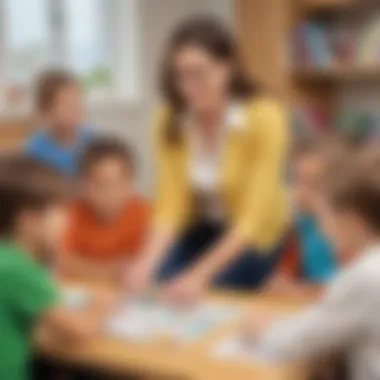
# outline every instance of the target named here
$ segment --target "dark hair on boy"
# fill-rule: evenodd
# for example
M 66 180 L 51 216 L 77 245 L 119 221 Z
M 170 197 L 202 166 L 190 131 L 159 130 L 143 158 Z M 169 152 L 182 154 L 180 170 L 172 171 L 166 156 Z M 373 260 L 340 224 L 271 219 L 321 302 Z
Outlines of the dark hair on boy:
M 81 158 L 79 166 L 80 174 L 85 175 L 96 165 L 104 160 L 113 159 L 119 160 L 121 162 L 132 172 L 135 170 L 135 162 L 134 153 L 131 147 L 127 143 L 115 138 L 109 137 L 102 137 L 94 140 L 87 146 Z
M 52 204 L 66 200 L 70 194 L 69 187 L 65 180 L 56 172 L 51 167 L 30 158 L 19 155 L 13 155 L 0 158 L 0 236 L 12 235 L 15 231 L 17 220 L 24 211 L 41 210 Z
M 377 147 L 364 147 L 353 155 L 327 171 L 322 186 L 322 190 L 328 201 L 335 209 L 351 211 L 355 213 L 371 228 L 374 233 L 380 233 L 380 153 Z
M 315 154 L 331 157 L 333 159 L 338 156 L 344 155 L 349 151 L 357 149 L 360 146 L 358 141 L 349 136 L 340 134 L 330 134 L 323 136 L 312 136 L 300 139 L 294 143 L 292 151 L 292 157 L 296 159 L 306 155 Z
M 40 74 L 40 75 L 37 79 L 35 91 L 35 104 L 39 112 L 40 111 L 45 111 L 49 109 L 53 103 L 59 91 L 63 88 L 67 86 L 74 85 L 78 85 L 77 79 L 74 74 L 64 70 L 60 69 L 49 69 Z

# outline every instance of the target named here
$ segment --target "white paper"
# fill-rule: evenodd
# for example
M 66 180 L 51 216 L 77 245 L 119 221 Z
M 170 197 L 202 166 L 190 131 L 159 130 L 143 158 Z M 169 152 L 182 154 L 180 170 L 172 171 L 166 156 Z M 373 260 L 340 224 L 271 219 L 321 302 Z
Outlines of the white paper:
M 164 336 L 178 342 L 186 342 L 195 340 L 206 334 L 219 325 L 230 321 L 238 317 L 240 314 L 239 310 L 233 308 L 225 305 L 213 303 L 202 304 L 190 309 L 176 308 L 151 300 L 137 299 L 139 300 L 128 300 L 122 303 L 119 310 L 108 322 L 106 328 L 107 332 L 115 337 L 140 341 L 148 341 Z
M 229 337 L 212 348 L 211 355 L 217 358 L 229 359 L 237 361 L 248 364 L 252 364 L 256 362 L 263 362 L 268 363 L 279 362 L 275 359 L 275 355 L 267 352 L 264 352 L 258 343 L 254 341 L 246 339 L 244 337 L 237 335 Z

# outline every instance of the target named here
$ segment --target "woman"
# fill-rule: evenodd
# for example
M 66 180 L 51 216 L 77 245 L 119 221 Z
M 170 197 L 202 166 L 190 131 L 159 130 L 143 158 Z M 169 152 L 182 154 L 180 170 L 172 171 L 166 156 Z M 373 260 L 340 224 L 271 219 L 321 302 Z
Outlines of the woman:
M 160 266 L 159 276 L 165 283 L 164 290 L 171 299 L 190 301 L 199 297 L 209 284 L 215 284 L 231 288 L 247 289 L 256 287 L 269 273 L 274 264 L 285 235 L 289 217 L 283 180 L 287 142 L 285 119 L 282 107 L 273 100 L 265 97 L 250 82 L 240 66 L 235 42 L 229 32 L 216 20 L 209 18 L 196 18 L 188 21 L 180 26 L 171 39 L 164 69 L 162 93 L 167 105 L 160 110 L 156 123 L 157 206 L 155 224 L 145 251 L 132 268 L 128 277 L 129 286 L 139 290 L 146 285 Z M 174 245 L 172 252 L 167 254 Z

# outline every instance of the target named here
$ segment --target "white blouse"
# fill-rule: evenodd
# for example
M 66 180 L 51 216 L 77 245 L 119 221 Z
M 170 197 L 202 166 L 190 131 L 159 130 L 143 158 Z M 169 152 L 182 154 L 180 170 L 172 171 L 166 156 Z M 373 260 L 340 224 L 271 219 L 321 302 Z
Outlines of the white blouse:
M 207 218 L 222 220 L 224 216 L 224 211 L 220 194 L 221 170 L 226 132 L 230 129 L 238 128 L 242 125 L 242 121 L 244 114 L 241 104 L 235 103 L 231 103 L 228 107 L 223 123 L 220 127 L 216 142 L 211 148 L 205 144 L 195 127 L 190 127 L 190 178 L 193 190 L 195 194 L 201 214 Z M 195 122 L 188 117 L 186 123 L 188 127 Z

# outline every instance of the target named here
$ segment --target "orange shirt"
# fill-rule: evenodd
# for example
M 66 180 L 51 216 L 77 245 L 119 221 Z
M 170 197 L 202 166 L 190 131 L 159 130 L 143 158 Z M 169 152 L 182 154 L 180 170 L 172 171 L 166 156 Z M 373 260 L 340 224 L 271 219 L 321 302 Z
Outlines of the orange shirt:
M 74 254 L 84 258 L 88 258 L 95 259 L 99 261 L 105 261 L 113 259 L 121 259 L 130 257 L 136 254 L 140 249 L 148 228 L 150 213 L 148 203 L 139 197 L 135 197 L 127 201 L 120 215 L 115 220 L 109 221 L 101 220 L 89 206 L 85 202 L 81 201 L 73 205 L 71 212 L 69 227 L 64 243 L 64 251 L 69 254 Z

